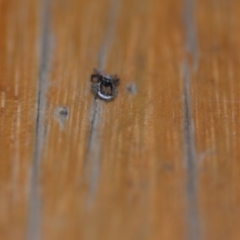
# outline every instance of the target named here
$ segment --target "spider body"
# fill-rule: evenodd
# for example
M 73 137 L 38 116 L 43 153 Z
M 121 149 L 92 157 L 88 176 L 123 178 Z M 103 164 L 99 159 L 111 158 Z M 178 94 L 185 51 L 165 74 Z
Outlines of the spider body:
M 118 85 L 120 80 L 119 79 L 117 76 L 118 75 L 109 75 L 103 72 L 102 72 L 95 70 L 94 69 L 94 73 L 91 75 L 91 79 L 92 85 L 91 87 L 94 94 L 96 98 L 99 98 L 106 101 L 110 101 L 114 99 L 117 95 L 117 85 Z

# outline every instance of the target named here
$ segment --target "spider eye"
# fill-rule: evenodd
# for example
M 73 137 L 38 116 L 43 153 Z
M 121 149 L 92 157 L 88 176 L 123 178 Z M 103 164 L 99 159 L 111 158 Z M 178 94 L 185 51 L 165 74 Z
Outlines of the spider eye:
M 112 85 L 110 81 L 103 81 L 102 85 L 106 87 L 111 87 Z
M 110 82 L 111 80 L 111 79 L 107 77 L 102 78 L 105 80 L 103 81 Z

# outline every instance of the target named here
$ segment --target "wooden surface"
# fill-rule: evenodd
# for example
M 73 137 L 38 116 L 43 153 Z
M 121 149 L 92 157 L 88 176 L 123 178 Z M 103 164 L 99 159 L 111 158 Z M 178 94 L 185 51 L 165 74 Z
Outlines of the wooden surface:
M 240 2 L 236 0 L 84 0 L 0 0 L 0 188 L 0 240 L 7 240 L 178 240 L 240 240 L 240 127 L 239 123 L 240 115 Z M 107 103 L 94 98 L 90 90 L 90 76 L 94 67 L 118 74 L 121 79 L 118 96 L 114 101 Z

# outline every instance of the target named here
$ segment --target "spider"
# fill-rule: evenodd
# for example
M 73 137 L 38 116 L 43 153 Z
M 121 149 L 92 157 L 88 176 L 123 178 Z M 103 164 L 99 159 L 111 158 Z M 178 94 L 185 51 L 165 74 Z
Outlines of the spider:
M 95 98 L 99 98 L 106 101 L 110 101 L 114 99 L 116 97 L 117 93 L 117 85 L 119 84 L 120 80 L 117 75 L 109 75 L 103 72 L 97 71 L 99 70 L 94 69 L 94 73 L 91 76 L 91 82 L 93 83 L 91 87 L 92 90 L 95 96 Z

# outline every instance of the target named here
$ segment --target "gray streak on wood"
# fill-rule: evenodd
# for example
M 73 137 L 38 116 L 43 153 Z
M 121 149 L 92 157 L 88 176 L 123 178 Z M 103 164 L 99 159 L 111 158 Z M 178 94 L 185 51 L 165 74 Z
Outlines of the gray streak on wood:
M 195 145 L 194 126 L 191 111 L 190 83 L 190 71 L 189 66 L 185 60 L 184 67 L 184 97 L 183 101 L 184 109 L 184 118 L 183 122 L 184 134 L 185 159 L 185 163 L 187 168 L 187 178 L 186 182 L 187 186 L 186 185 L 187 193 L 187 201 L 188 207 L 187 212 L 189 231 L 189 240 L 197 240 L 201 239 L 200 234 L 199 217 L 197 203 L 197 157 Z
M 187 189 L 187 207 L 188 229 L 188 240 L 201 240 L 201 230 L 199 218 L 197 199 L 197 182 L 198 178 L 197 169 L 197 156 L 195 143 L 194 124 L 192 115 L 191 98 L 190 86 L 191 70 L 196 70 L 197 66 L 198 57 L 198 53 L 196 37 L 196 32 L 194 22 L 194 10 L 195 4 L 194 0 L 185 0 L 184 5 L 184 20 L 186 36 L 186 48 L 187 52 L 191 55 L 193 62 L 194 69 L 191 69 L 191 66 L 188 61 L 187 56 L 184 62 L 183 70 L 184 74 L 184 83 L 183 92 L 184 96 L 183 101 L 184 114 L 183 125 L 184 136 L 185 158 L 187 170 L 186 191 Z
M 27 240 L 37 240 L 41 239 L 40 232 L 40 224 L 41 220 L 40 207 L 41 209 L 39 182 L 39 167 L 43 149 L 44 148 L 45 132 L 45 125 L 44 123 L 45 119 L 46 101 L 47 103 L 46 94 L 48 84 L 47 79 L 49 70 L 50 60 L 50 54 L 49 56 L 51 39 L 50 38 L 50 0 L 44 0 L 42 4 L 41 13 L 41 26 L 39 54 L 40 58 L 39 63 L 39 73 L 37 90 L 36 109 L 36 119 L 35 132 L 34 149 L 30 180 L 30 187 L 29 210 L 28 216 L 27 235 Z
M 101 119 L 101 114 L 103 107 L 103 103 L 100 99 L 95 99 L 93 105 L 92 110 L 91 123 L 87 150 L 85 162 L 87 165 L 91 165 L 91 168 L 89 180 L 89 188 L 88 205 L 92 203 L 97 190 L 97 182 L 99 177 L 100 167 L 99 159 L 100 157 L 100 143 L 101 133 L 99 127 Z M 113 38 L 116 22 L 116 18 L 119 6 L 120 0 L 111 0 L 111 4 L 108 17 L 107 22 L 106 30 L 104 35 L 102 41 L 98 56 L 98 70 L 104 70 L 106 62 L 107 56 L 109 52 Z
M 184 0 L 184 20 L 186 39 L 185 46 L 187 51 L 192 57 L 194 68 L 195 71 L 198 65 L 198 56 L 197 37 L 195 25 L 194 14 L 195 4 L 195 0 Z
M 106 30 L 104 35 L 102 41 L 98 57 L 98 70 L 104 70 L 108 53 L 110 49 L 113 38 L 116 22 L 116 18 L 119 7 L 119 4 L 120 0 L 111 0 L 111 5 L 109 10 L 109 14 L 108 16 Z

